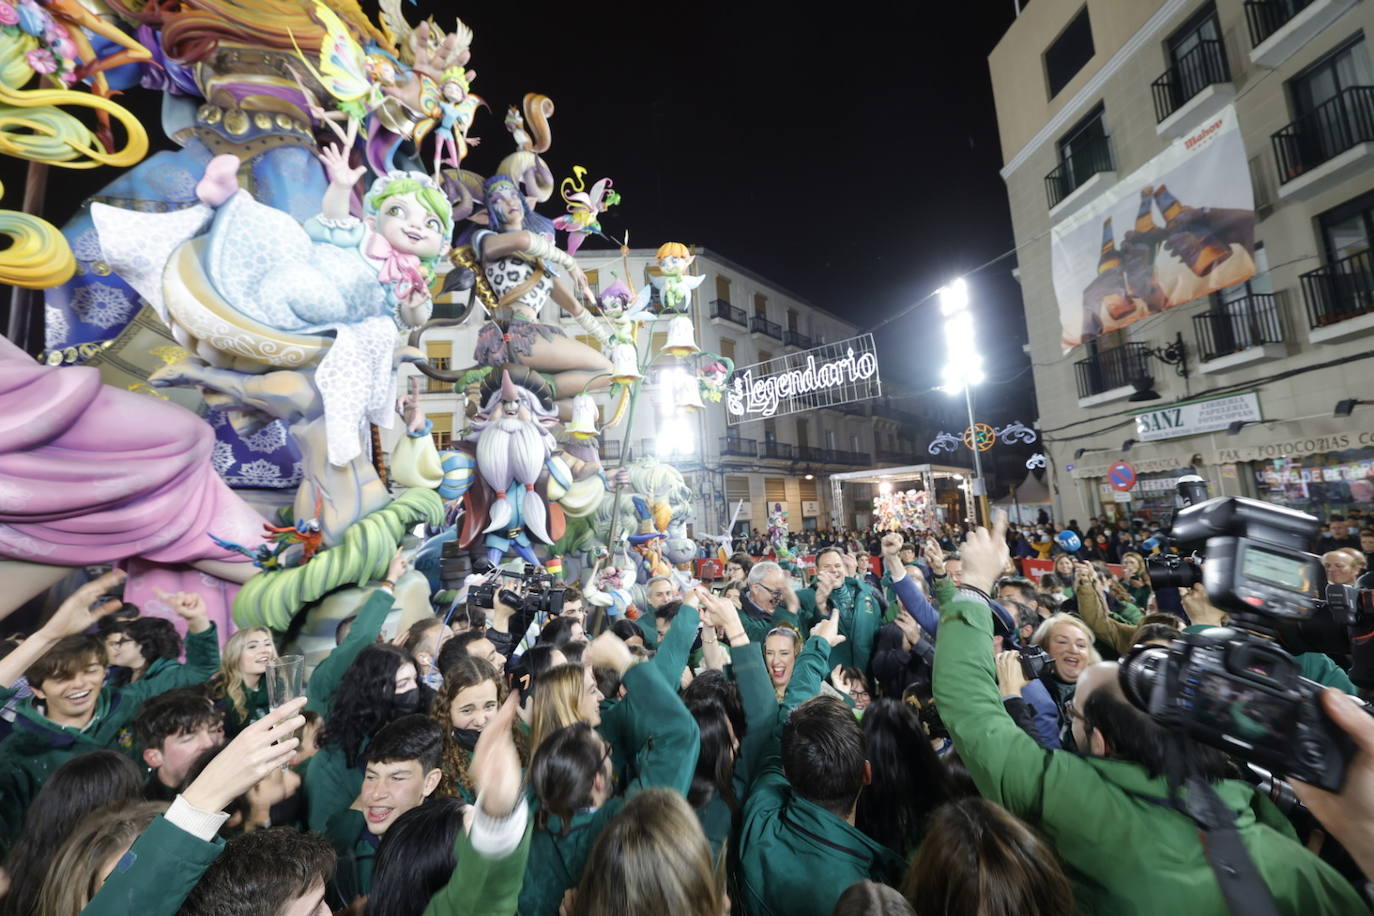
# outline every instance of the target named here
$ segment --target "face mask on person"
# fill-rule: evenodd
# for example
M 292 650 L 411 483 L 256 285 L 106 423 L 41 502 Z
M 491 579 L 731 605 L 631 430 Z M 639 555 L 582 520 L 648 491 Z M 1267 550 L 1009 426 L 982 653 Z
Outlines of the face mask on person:
M 481 730 L 470 728 L 454 728 L 452 731 L 454 739 L 460 746 L 469 751 L 473 750 L 477 741 L 481 734 Z
M 416 713 L 420 710 L 421 697 L 419 688 L 414 688 L 404 693 L 395 694 L 392 701 L 393 718 Z

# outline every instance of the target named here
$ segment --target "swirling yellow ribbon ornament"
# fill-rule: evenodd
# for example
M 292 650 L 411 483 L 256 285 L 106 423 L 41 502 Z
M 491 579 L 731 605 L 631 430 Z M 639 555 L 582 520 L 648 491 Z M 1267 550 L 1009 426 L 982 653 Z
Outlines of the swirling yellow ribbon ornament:
M 54 60 L 54 56 L 38 37 L 12 28 L 0 29 L 0 153 L 65 168 L 92 168 L 104 165 L 123 167 L 134 165 L 148 153 L 148 136 L 142 124 L 126 109 L 108 99 L 83 92 L 61 89 L 23 89 L 35 76 L 31 52 L 42 52 L 39 59 Z M 8 236 L 12 244 L 0 254 L 0 282 L 30 288 L 45 288 L 61 284 L 73 275 L 77 263 L 64 236 L 49 221 L 21 212 L 0 209 L 0 235 Z M 108 114 L 122 125 L 127 135 L 123 148 L 108 152 L 81 121 L 58 106 L 79 106 Z

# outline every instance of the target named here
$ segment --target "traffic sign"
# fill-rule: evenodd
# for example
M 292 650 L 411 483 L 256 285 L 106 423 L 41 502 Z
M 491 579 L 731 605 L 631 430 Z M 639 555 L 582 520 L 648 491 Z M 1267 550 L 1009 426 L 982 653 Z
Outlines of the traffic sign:
M 1109 468 L 1107 478 L 1109 485 L 1115 490 L 1125 492 L 1131 490 L 1137 482 L 1137 473 L 1132 465 L 1124 461 L 1118 461 Z

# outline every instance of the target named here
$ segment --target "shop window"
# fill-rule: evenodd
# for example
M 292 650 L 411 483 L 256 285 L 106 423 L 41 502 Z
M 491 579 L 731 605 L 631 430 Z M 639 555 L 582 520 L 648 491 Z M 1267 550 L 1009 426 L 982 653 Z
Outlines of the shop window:
M 1252 469 L 1257 493 L 1260 499 L 1311 514 L 1323 519 L 1335 514 L 1349 515 L 1353 510 L 1368 514 L 1374 510 L 1374 447 L 1337 451 L 1254 463 Z

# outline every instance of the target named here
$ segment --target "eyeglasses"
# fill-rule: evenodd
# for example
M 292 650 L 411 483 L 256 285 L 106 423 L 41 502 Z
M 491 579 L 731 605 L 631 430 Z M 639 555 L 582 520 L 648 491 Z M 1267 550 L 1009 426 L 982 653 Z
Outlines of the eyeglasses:
M 760 588 L 770 595 L 775 600 L 781 600 L 783 593 L 783 589 L 773 589 L 766 586 L 760 582 L 755 584 L 756 587 Z
M 113 649 L 117 649 L 134 641 L 130 638 L 126 637 L 121 637 L 107 642 L 107 646 Z

